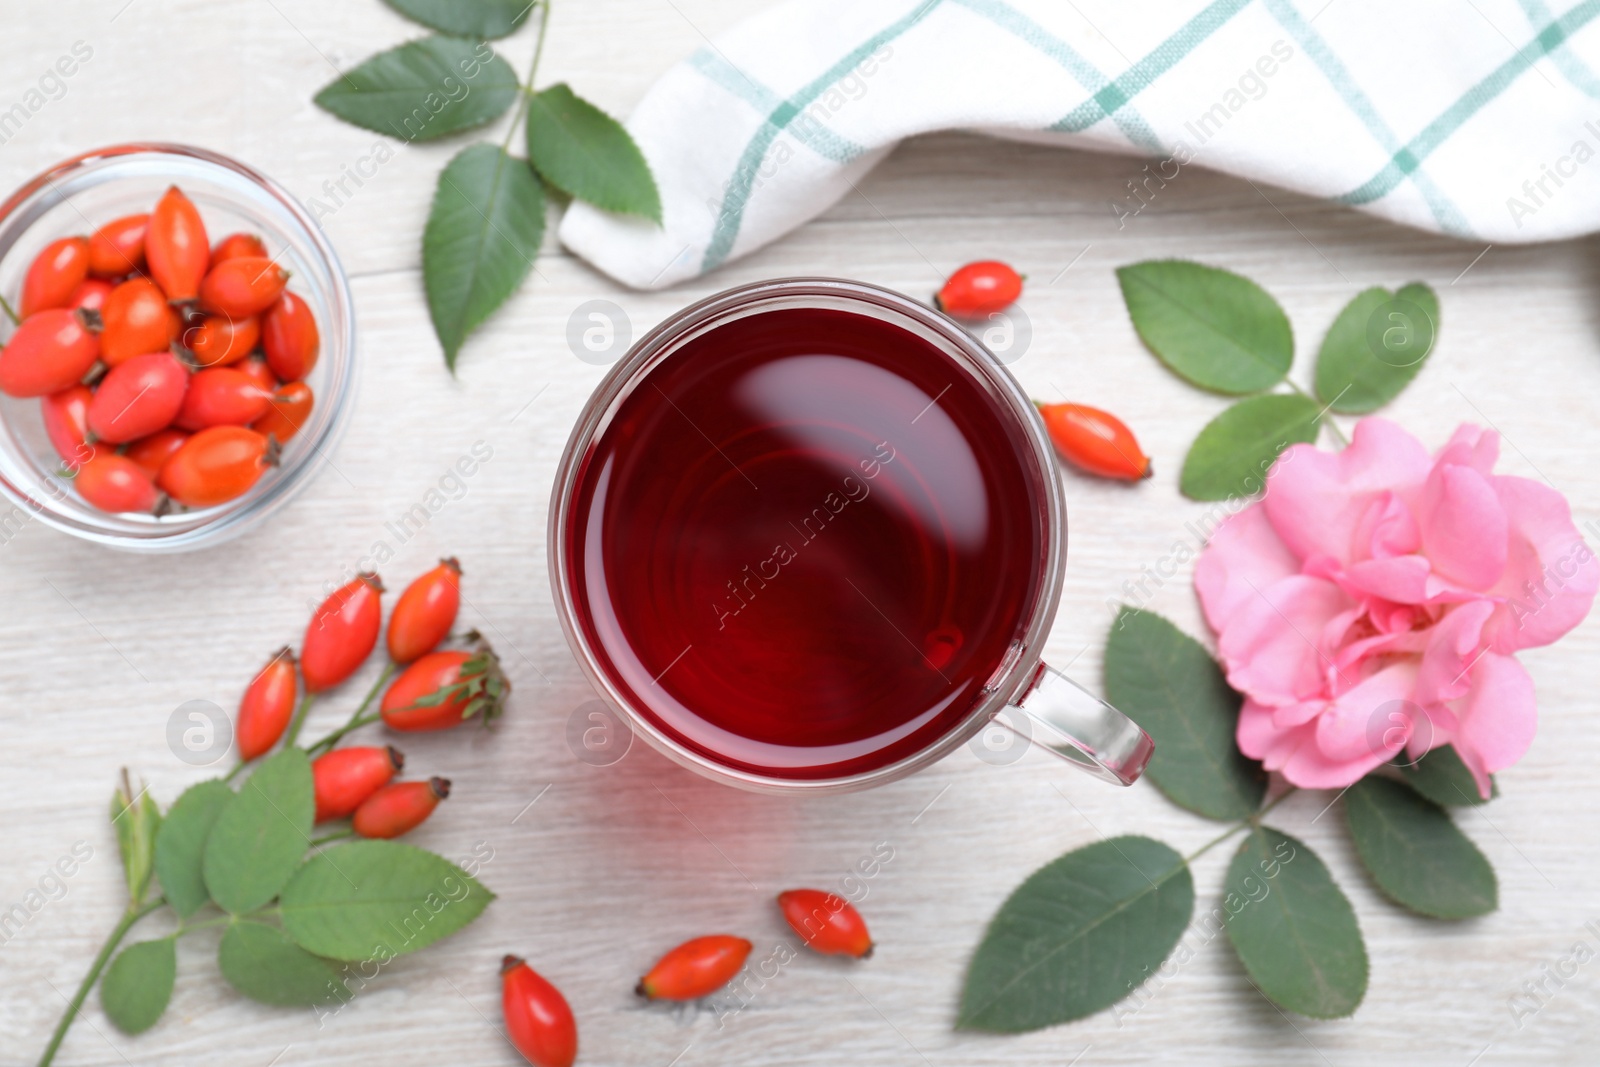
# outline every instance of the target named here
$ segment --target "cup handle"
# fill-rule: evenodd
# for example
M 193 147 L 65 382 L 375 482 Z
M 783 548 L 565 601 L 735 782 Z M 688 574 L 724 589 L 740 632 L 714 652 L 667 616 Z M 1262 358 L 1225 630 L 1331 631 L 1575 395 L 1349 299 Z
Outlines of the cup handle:
M 996 718 L 997 723 L 1103 780 L 1126 787 L 1139 779 L 1155 750 L 1151 737 L 1127 716 L 1044 663 L 1040 663 L 1032 685 L 1007 707 L 1023 713 L 1031 733 L 1026 733 L 1003 718 Z

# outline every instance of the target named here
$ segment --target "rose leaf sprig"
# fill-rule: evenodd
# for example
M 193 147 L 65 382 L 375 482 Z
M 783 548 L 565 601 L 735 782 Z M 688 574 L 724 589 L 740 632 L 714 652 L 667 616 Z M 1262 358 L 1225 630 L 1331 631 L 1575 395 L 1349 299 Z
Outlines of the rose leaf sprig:
M 1129 315 L 1141 340 L 1171 371 L 1198 387 L 1224 395 L 1244 397 L 1209 422 L 1191 445 L 1180 476 L 1180 490 L 1193 500 L 1214 501 L 1256 493 L 1276 456 L 1292 443 L 1313 443 L 1324 426 L 1341 442 L 1344 435 L 1328 414 L 1367 414 L 1391 401 L 1413 380 L 1434 348 L 1440 322 L 1438 299 L 1428 285 L 1415 281 L 1392 292 L 1377 286 L 1360 292 L 1340 312 L 1322 340 L 1310 392 L 1287 378 L 1294 359 L 1294 336 L 1287 314 L 1272 296 L 1254 281 L 1226 270 L 1183 260 L 1142 261 L 1116 270 Z
M 476 919 L 495 896 L 475 878 L 482 860 L 477 854 L 458 863 L 395 839 L 425 822 L 451 790 L 446 778 L 397 782 L 405 756 L 392 746 L 335 747 L 346 734 L 382 717 L 392 731 L 445 729 L 473 717 L 486 724 L 501 712 L 511 686 L 491 648 L 474 632 L 466 649 L 442 649 L 458 614 L 461 568 L 450 558 L 411 583 L 392 610 L 387 631 L 389 660 L 376 683 L 344 725 L 308 747 L 295 742 L 314 701 L 347 681 L 374 651 L 381 631 L 381 581 L 365 573 L 333 593 L 314 611 L 297 657 L 288 647 L 275 654 L 244 691 L 235 728 L 240 761 L 226 777 L 199 782 L 183 792 L 163 814 L 147 787 L 134 792 L 125 770 L 110 810 L 129 890 L 123 915 L 92 963 L 38 1063 L 48 1067 L 97 980 L 103 1010 L 118 1028 L 133 1035 L 153 1027 L 169 1005 L 176 977 L 176 940 L 199 929 L 222 927 L 217 966 L 228 983 L 248 997 L 275 1006 L 301 1006 L 348 1002 L 356 993 L 348 981 L 350 963 L 385 962 L 457 932 Z M 173 933 L 118 949 L 134 925 L 159 910 L 176 919 Z M 396 668 L 401 669 L 376 714 L 365 714 Z M 252 771 L 236 791 L 229 782 L 246 767 Z M 313 837 L 329 823 L 348 825 Z
M 1157 749 L 1145 775 L 1168 799 L 1200 816 L 1233 825 L 1187 857 L 1144 835 L 1112 838 L 1069 852 L 1024 880 L 994 917 L 969 966 L 957 1026 L 1017 1033 L 1075 1020 L 1116 1005 L 1121 1017 L 1141 1011 L 1188 961 L 1224 932 L 1254 988 L 1282 1009 L 1313 1018 L 1348 1017 L 1365 997 L 1370 964 L 1354 909 L 1324 862 L 1304 842 L 1262 821 L 1277 805 L 1300 789 L 1334 790 L 1317 815 L 1339 805 L 1357 857 L 1376 888 L 1393 903 L 1431 920 L 1454 921 L 1488 914 L 1498 906 L 1498 882 L 1488 859 L 1456 826 L 1447 808 L 1483 804 L 1497 793 L 1492 775 L 1519 759 L 1534 736 L 1533 686 L 1513 652 L 1555 641 L 1586 617 L 1600 584 L 1600 563 L 1578 533 L 1565 498 L 1540 482 L 1494 473 L 1498 435 L 1464 425 L 1437 454 L 1385 419 L 1363 419 L 1344 452 L 1322 453 L 1311 444 L 1323 425 L 1343 439 L 1327 412 L 1369 413 L 1401 392 L 1433 348 L 1439 310 L 1426 285 L 1363 291 L 1337 317 L 1318 354 L 1314 393 L 1266 393 L 1287 378 L 1293 338 L 1278 304 L 1247 278 L 1195 264 L 1162 260 L 1119 270 L 1130 314 L 1145 343 L 1178 374 L 1216 392 L 1255 395 L 1222 412 L 1194 441 L 1181 479 L 1185 495 L 1208 501 L 1266 493 L 1220 523 L 1197 562 L 1195 585 L 1222 659 L 1155 613 L 1124 606 L 1112 627 L 1104 656 L 1106 696 L 1152 734 Z M 1242 833 L 1215 906 L 1196 924 L 1192 863 L 1207 851 Z
M 454 0 L 387 0 L 398 13 L 439 32 L 373 56 L 322 88 L 314 103 L 347 122 L 411 143 L 447 137 L 491 123 L 516 104 L 516 114 L 502 144 L 475 143 L 459 151 L 441 172 L 423 238 L 423 273 L 430 315 L 447 364 L 452 371 L 464 340 L 519 288 L 531 269 L 544 235 L 547 199 L 576 198 L 610 212 L 636 215 L 660 225 L 662 213 L 659 193 L 646 159 L 623 126 L 562 82 L 537 91 L 533 86 L 548 27 L 551 0 Z M 526 78 L 519 82 L 512 66 L 486 42 L 515 33 L 536 8 L 539 13 L 538 41 Z M 508 149 L 520 122 L 524 130 L 526 158 L 513 157 Z

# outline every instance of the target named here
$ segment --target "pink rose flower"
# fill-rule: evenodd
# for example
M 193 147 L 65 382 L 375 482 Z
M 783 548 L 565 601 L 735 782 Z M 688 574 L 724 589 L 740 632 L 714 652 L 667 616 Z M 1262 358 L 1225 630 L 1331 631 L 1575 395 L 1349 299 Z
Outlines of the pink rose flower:
M 1350 447 L 1332 454 L 1301 443 L 1286 450 L 1267 477 L 1265 496 L 1219 525 L 1196 565 L 1195 585 L 1231 685 L 1245 695 L 1237 732 L 1239 749 L 1302 788 L 1343 788 L 1404 749 L 1411 760 L 1440 745 L 1452 743 L 1487 797 L 1490 775 L 1522 757 L 1536 730 L 1535 686 L 1513 653 L 1553 642 L 1585 618 L 1600 583 L 1600 566 L 1574 526 L 1566 498 L 1540 482 L 1491 473 L 1499 451 L 1498 434 L 1464 424 L 1432 459 L 1418 440 L 1392 422 L 1370 417 L 1357 424 Z

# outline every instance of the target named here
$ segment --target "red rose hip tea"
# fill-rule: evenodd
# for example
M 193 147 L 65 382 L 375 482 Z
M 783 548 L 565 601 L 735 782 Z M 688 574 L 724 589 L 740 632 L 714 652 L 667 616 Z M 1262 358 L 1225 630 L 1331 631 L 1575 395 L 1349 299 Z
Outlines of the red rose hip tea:
M 724 765 L 781 779 L 832 778 L 872 771 L 923 750 L 966 718 L 1036 610 L 1044 575 L 1046 489 L 1031 480 L 1022 425 L 978 379 L 939 348 L 899 325 L 844 310 L 784 307 L 724 322 L 679 346 L 630 390 L 580 465 L 564 536 L 577 623 L 608 680 L 659 729 L 680 744 Z

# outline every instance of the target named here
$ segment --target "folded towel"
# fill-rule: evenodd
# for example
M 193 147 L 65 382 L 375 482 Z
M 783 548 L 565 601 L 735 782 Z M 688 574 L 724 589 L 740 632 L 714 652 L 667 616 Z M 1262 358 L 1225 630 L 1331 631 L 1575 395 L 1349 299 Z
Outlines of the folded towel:
M 650 89 L 628 122 L 660 185 L 663 227 L 573 202 L 559 230 L 562 243 L 622 283 L 639 288 L 666 287 L 757 249 L 823 211 L 843 196 L 904 137 L 951 128 L 1149 157 L 1120 196 L 1107 200 L 1108 225 L 1122 225 L 1185 167 L 1201 166 L 1343 203 L 1416 227 L 1491 243 L 1552 240 L 1600 228 L 1600 0 L 1555 5 L 1543 0 L 1009 0 L 790 0 L 741 24 L 672 69 Z

